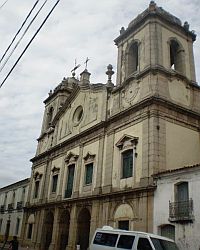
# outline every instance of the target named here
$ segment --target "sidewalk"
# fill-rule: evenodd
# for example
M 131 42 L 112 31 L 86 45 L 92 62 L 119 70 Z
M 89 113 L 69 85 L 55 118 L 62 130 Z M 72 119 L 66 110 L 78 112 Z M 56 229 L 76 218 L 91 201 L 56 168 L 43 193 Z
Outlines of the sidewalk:
M 23 247 L 19 246 L 19 250 L 35 250 L 33 248 L 25 247 Z M 9 244 L 6 244 L 4 248 L 2 249 L 4 250 L 8 250 L 9 248 Z M 3 245 L 4 244 L 0 243 L 0 250 L 1 250 L 1 249 Z

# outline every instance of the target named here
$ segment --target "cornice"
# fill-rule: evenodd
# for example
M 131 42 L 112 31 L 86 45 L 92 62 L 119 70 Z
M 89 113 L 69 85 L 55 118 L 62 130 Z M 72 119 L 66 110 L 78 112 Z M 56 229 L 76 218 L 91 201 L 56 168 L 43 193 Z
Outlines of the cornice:
M 149 9 L 147 9 L 136 17 L 129 25 L 127 29 L 122 32 L 114 41 L 117 46 L 120 42 L 121 41 L 126 38 L 137 29 L 141 26 L 143 26 L 145 22 L 149 19 L 149 21 L 153 18 L 157 18 L 163 22 L 164 22 L 169 25 L 178 28 L 183 33 L 187 36 L 189 36 L 193 39 L 191 40 L 194 41 L 196 40 L 196 34 L 184 28 L 185 27 L 181 25 L 181 21 L 179 22 L 175 21 L 175 19 L 179 20 L 179 19 L 169 13 L 165 11 L 162 13 L 159 11 L 157 11 L 163 9 L 158 7 L 155 11 L 149 11 Z M 169 15 L 162 14 L 164 13 L 168 13 Z
M 37 209 L 51 207 L 62 205 L 69 205 L 75 203 L 78 205 L 79 202 L 91 202 L 94 200 L 103 200 L 107 199 L 109 202 L 117 198 L 115 197 L 122 197 L 130 195 L 133 197 L 134 194 L 137 198 L 139 193 L 150 193 L 155 191 L 156 189 L 156 185 L 150 185 L 148 186 L 147 186 L 135 188 L 124 190 L 117 191 L 109 193 L 103 194 L 94 195 L 79 197 L 75 198 L 71 198 L 63 200 L 56 201 L 52 201 L 45 203 L 39 203 L 31 205 L 26 206 L 26 210 Z
M 168 70 L 162 66 L 160 65 L 156 65 L 152 66 L 149 66 L 147 67 L 143 70 L 142 71 L 131 74 L 130 76 L 125 79 L 125 81 L 121 83 L 122 84 L 117 86 L 113 89 L 112 93 L 115 93 L 119 91 L 124 88 L 124 86 L 133 80 L 139 80 L 144 77 L 150 73 L 151 73 L 154 75 L 159 74 L 159 73 L 169 78 L 175 78 L 180 79 L 184 81 L 189 85 L 200 90 L 200 86 L 195 82 L 191 80 L 190 81 L 187 77 L 180 73 L 174 70 Z
M 132 114 L 145 108 L 154 105 L 154 104 L 166 107 L 169 109 L 176 111 L 180 113 L 188 115 L 196 119 L 200 119 L 200 111 L 199 113 L 181 106 L 168 100 L 158 96 L 152 96 L 148 98 L 139 102 L 125 110 L 123 110 L 120 112 L 108 118 L 107 121 L 103 121 L 96 125 L 84 131 L 53 147 L 39 155 L 38 155 L 31 159 L 31 162 L 35 163 L 37 161 L 44 162 L 49 159 L 50 155 L 52 157 L 59 156 L 57 155 L 64 153 L 62 152 L 66 150 L 66 146 L 69 150 L 74 145 L 78 145 L 86 140 L 98 138 L 101 133 L 106 133 L 108 134 L 110 130 L 114 132 L 113 128 L 114 124 L 119 122 L 119 120 L 125 117 L 130 114 Z

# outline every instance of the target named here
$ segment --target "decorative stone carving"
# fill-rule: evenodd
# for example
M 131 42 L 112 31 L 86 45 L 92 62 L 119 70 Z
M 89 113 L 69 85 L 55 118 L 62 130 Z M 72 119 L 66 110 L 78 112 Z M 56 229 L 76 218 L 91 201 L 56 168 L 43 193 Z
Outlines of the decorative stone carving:
M 36 182 L 36 180 L 40 180 L 41 179 L 43 174 L 38 172 L 39 171 L 35 172 L 33 176 L 35 180 Z
M 61 169 L 54 166 L 51 171 L 52 171 L 53 174 L 55 174 L 59 173 L 60 170 Z
M 88 162 L 94 161 L 96 155 L 94 154 L 90 154 L 92 153 L 88 152 L 85 157 L 82 158 L 84 159 L 85 163 Z
M 116 146 L 121 150 L 125 150 L 123 149 L 129 148 L 134 146 L 135 148 L 136 144 L 137 146 L 138 140 L 140 138 L 128 135 L 125 134 L 116 144 Z
M 71 152 L 69 152 L 69 153 L 65 159 L 65 162 L 68 164 L 72 162 L 76 162 L 79 156 Z

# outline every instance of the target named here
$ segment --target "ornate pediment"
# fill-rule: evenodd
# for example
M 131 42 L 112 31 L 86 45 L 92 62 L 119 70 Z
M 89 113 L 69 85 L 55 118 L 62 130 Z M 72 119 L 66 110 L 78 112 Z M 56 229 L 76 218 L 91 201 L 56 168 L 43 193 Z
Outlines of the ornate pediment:
M 116 144 L 116 145 L 120 150 L 130 147 L 136 146 L 138 142 L 138 137 L 136 137 L 128 135 L 125 134 Z
M 53 174 L 55 174 L 59 173 L 60 170 L 61 169 L 54 166 L 51 171 L 52 171 Z
M 39 171 L 35 172 L 33 176 L 35 180 L 40 180 L 41 179 L 43 174 L 38 172 Z
M 76 162 L 79 156 L 80 155 L 77 155 L 71 152 L 69 152 L 67 156 L 65 158 L 65 162 L 68 164 L 72 162 Z
M 94 161 L 96 155 L 94 154 L 89 153 L 91 152 L 87 152 L 86 156 L 84 157 L 83 158 L 85 162 L 92 161 Z

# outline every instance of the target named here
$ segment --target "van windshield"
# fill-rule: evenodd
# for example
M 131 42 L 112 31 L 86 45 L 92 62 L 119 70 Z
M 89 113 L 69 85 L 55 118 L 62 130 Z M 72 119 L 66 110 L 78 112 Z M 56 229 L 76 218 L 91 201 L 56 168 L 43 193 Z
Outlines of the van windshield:
M 178 250 L 178 248 L 175 242 L 173 242 L 161 239 L 156 238 L 152 238 L 151 236 L 151 239 L 155 248 L 155 250 Z

